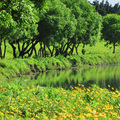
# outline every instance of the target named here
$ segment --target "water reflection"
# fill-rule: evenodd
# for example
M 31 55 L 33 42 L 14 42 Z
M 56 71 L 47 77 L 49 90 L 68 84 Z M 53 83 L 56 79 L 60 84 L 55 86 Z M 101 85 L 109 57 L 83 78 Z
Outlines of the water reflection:
M 49 71 L 37 74 L 31 76 L 31 81 L 27 80 L 30 81 L 26 84 L 31 84 L 45 86 L 62 87 L 66 89 L 68 89 L 72 87 L 77 86 L 79 84 L 84 84 L 86 88 L 87 87 L 91 86 L 93 84 L 97 84 L 101 87 L 104 88 L 108 88 L 108 85 L 115 88 L 115 89 L 119 89 L 120 87 L 120 72 L 119 74 L 120 69 L 119 66 L 97 66 L 93 67 L 88 67 L 84 68 L 82 67 L 78 69 L 79 68 L 75 68 L 67 70 L 57 71 L 59 70 L 53 71 Z

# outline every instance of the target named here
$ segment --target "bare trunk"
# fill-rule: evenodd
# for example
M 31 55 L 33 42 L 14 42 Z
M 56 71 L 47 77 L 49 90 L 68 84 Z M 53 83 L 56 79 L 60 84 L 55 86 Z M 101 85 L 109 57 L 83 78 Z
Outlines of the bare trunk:
M 9 43 L 13 49 L 13 57 L 16 58 L 17 57 L 16 54 L 16 47 L 12 44 L 14 43 Z
M 5 58 L 6 50 L 6 40 L 4 40 L 4 51 L 3 58 Z
M 2 60 L 2 50 L 1 45 L 2 47 L 2 42 L 0 40 L 0 56 Z
M 82 53 L 84 56 L 85 54 L 85 44 L 83 44 Z
M 40 48 L 38 52 L 38 56 L 39 54 L 42 58 L 42 42 L 39 42 L 40 46 Z
M 115 41 L 113 44 L 113 55 L 115 52 Z

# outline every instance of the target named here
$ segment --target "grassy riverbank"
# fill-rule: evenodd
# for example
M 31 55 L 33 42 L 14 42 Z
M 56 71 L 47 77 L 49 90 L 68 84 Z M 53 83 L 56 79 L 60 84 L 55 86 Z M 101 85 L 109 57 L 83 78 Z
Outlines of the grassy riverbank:
M 106 90 L 108 89 L 103 89 L 96 86 L 85 88 L 84 85 L 80 85 L 80 84 L 76 87 L 70 90 L 66 90 L 61 88 L 56 88 L 48 87 L 44 88 L 39 86 L 28 86 L 17 84 L 12 84 L 4 84 L 4 86 L 0 86 L 1 101 L 0 102 L 0 118 L 2 119 L 11 120 L 24 120 L 22 119 L 31 120 L 82 120 L 116 120 L 120 119 L 120 92 L 116 90 L 115 92 L 113 87 L 112 89 L 111 87 L 112 91 Z
M 4 59 L 0 61 L 0 70 L 1 68 L 0 75 L 0 80 L 7 79 L 11 79 L 12 77 L 16 77 L 21 75 L 22 74 L 28 74 L 32 72 L 40 72 L 53 69 L 66 69 L 75 66 L 93 65 L 111 64 L 118 64 L 120 61 L 120 55 L 118 54 L 89 54 L 85 55 L 75 55 L 66 57 L 66 58 L 62 56 L 52 57 L 48 57 L 44 58 L 40 57 L 34 58 L 15 59 L 9 60 Z

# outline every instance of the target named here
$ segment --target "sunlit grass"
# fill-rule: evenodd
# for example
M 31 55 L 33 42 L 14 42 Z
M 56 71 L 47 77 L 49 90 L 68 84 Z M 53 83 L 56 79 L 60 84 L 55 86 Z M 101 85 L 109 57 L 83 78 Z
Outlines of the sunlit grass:
M 88 45 L 85 46 L 86 54 L 109 54 L 107 53 L 111 54 L 113 50 L 113 46 L 111 45 L 110 45 L 107 47 L 103 46 L 105 45 L 105 42 L 103 41 L 99 42 L 101 41 L 98 41 L 95 45 L 95 46 L 90 47 L 92 46 Z M 6 55 L 5 59 L 12 59 L 13 57 L 13 52 L 12 54 L 13 51 L 11 46 L 7 43 Z M 82 53 L 81 52 L 82 48 L 82 44 L 80 44 L 78 48 L 78 52 L 80 56 Z M 120 47 L 118 46 L 116 46 L 116 53 L 119 53 L 120 51 Z M 36 49 L 38 52 L 39 48 L 39 44 L 36 45 Z M 75 50 L 74 49 L 74 54 L 76 54 Z M 4 49 L 4 46 L 1 47 Z M 34 56 L 34 52 L 33 55 L 31 56 Z
M 114 88 L 111 88 L 112 91 L 110 91 L 107 89 L 103 89 L 96 86 L 85 88 L 84 85 L 80 85 L 80 84 L 76 87 L 75 87 L 70 90 L 66 90 L 62 88 L 56 88 L 48 87 L 44 88 L 39 86 L 30 86 L 10 84 L 9 85 L 5 85 L 0 87 L 0 94 L 1 98 L 0 105 L 0 119 L 13 120 L 17 120 L 17 119 L 21 120 L 25 119 L 36 120 L 36 119 L 43 120 L 116 120 L 120 119 L 120 91 L 116 90 L 114 92 Z M 110 84 L 108 87 L 110 88 Z
M 113 45 L 108 45 L 108 47 L 105 46 L 106 42 L 102 41 L 101 42 L 99 41 L 95 44 L 96 45 L 91 47 L 90 45 L 85 46 L 86 54 L 109 54 L 107 53 L 111 54 L 113 51 Z M 82 48 L 82 44 L 81 43 L 78 49 L 79 54 L 83 54 L 81 52 Z M 119 53 L 120 51 L 120 47 L 118 46 L 116 46 L 116 53 Z M 74 52 L 75 54 L 75 51 Z

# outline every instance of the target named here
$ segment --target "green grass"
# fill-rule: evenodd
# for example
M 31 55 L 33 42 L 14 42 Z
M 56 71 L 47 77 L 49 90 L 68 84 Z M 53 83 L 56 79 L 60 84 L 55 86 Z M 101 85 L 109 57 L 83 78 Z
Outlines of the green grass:
M 105 45 L 105 42 L 101 41 L 102 42 L 97 42 L 95 46 L 90 47 L 89 45 L 85 46 L 86 54 L 109 54 L 107 53 L 112 54 L 113 50 L 113 46 L 111 45 L 110 45 L 107 47 L 103 46 Z M 119 53 L 120 51 L 120 47 L 118 46 L 116 46 L 116 53 Z M 80 54 L 81 54 L 82 46 L 82 44 L 81 44 L 78 49 L 79 53 Z

